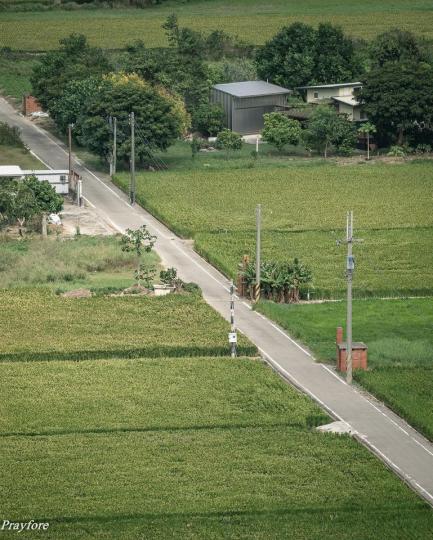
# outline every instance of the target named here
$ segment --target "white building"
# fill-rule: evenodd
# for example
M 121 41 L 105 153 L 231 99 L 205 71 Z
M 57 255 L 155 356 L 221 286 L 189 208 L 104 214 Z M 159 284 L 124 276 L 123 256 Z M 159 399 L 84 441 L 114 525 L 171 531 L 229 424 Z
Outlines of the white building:
M 11 165 L 13 166 L 0 166 L 0 179 L 5 177 L 10 178 L 24 179 L 25 177 L 34 176 L 41 181 L 47 180 L 55 189 L 57 194 L 67 195 L 69 191 L 69 170 L 23 170 L 18 166 Z
M 361 105 L 355 96 L 355 90 L 363 87 L 361 82 L 352 82 L 348 83 L 317 85 L 301 87 L 297 90 L 306 91 L 306 101 L 311 104 L 330 103 L 335 105 L 339 113 L 346 114 L 351 121 L 365 121 L 367 118 L 363 110 Z

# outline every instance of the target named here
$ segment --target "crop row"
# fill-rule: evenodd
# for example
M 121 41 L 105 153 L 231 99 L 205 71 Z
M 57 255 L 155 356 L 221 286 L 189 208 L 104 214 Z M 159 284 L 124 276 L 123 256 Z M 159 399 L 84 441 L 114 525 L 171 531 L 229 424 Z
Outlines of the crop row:
M 19 50 L 32 50 L 37 51 L 57 48 L 59 40 L 72 32 L 84 33 L 92 44 L 109 49 L 122 48 L 136 40 L 145 38 L 146 45 L 152 47 L 167 46 L 166 37 L 161 27 L 170 11 L 163 12 L 151 10 L 135 11 L 101 10 L 75 12 L 15 13 L 2 13 L 0 24 L 0 47 L 9 47 Z M 261 44 L 274 35 L 282 26 L 298 21 L 316 25 L 323 20 L 323 15 L 300 15 L 272 13 L 245 13 L 240 6 L 229 17 L 225 15 L 223 6 L 220 14 L 210 14 L 206 6 L 193 15 L 180 14 L 181 24 L 200 31 L 210 32 L 218 28 L 252 43 Z M 360 10 L 351 14 L 326 13 L 326 19 L 343 27 L 348 34 L 369 39 L 392 27 L 413 31 L 426 37 L 432 37 L 432 26 L 433 15 L 431 10 L 418 11 L 414 10 L 396 12 L 388 10 L 384 7 L 382 11 L 366 13 Z M 255 28 L 260 28 L 260 32 L 256 32 Z M 226 9 L 232 8 L 231 3 Z
M 196 294 L 184 295 L 172 295 L 160 298 L 142 297 L 107 297 L 72 299 L 59 297 L 44 289 L 16 290 L 0 290 L 0 333 L 2 340 L 0 360 L 37 360 L 111 358 L 202 356 L 220 356 L 228 353 L 227 333 L 230 326 Z M 239 353 L 246 355 L 255 354 L 256 350 L 245 337 L 240 336 Z

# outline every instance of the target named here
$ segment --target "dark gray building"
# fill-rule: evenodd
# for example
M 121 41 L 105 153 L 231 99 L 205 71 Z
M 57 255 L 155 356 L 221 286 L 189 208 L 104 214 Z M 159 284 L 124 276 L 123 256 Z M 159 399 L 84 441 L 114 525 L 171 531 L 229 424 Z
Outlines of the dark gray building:
M 211 102 L 221 104 L 225 113 L 225 122 L 227 127 L 241 134 L 252 134 L 260 132 L 263 128 L 263 114 L 284 109 L 287 103 L 287 96 L 291 93 L 288 89 L 262 81 L 245 81 L 239 82 L 214 85 L 211 91 Z

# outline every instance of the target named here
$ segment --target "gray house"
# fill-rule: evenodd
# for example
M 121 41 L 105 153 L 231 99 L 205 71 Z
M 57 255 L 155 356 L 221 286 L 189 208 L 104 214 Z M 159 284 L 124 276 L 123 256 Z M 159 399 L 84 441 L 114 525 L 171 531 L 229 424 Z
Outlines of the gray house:
M 262 81 L 246 81 L 240 82 L 214 85 L 211 91 L 211 102 L 221 104 L 225 113 L 225 124 L 230 129 L 244 135 L 259 133 L 263 128 L 263 115 L 266 113 L 282 110 L 287 106 L 287 96 L 291 93 L 288 89 Z

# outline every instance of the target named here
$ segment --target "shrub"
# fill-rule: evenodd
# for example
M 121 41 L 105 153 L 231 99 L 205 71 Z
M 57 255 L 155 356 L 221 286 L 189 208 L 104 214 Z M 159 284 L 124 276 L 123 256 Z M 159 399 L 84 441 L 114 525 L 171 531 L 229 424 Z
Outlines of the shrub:
M 388 151 L 388 156 L 397 157 L 404 157 L 406 156 L 406 152 L 404 148 L 402 146 L 394 145 L 395 146 L 391 146 L 389 152 Z
M 217 104 L 204 103 L 197 108 L 193 114 L 193 128 L 207 135 L 214 136 L 224 128 L 224 112 L 221 106 Z
M 230 151 L 234 151 L 242 149 L 242 138 L 240 134 L 235 132 L 228 129 L 225 129 L 218 133 L 217 138 L 216 144 L 217 148 L 221 149 L 226 151 L 226 157 L 228 158 Z
M 286 145 L 298 145 L 300 141 L 302 132 L 301 125 L 297 120 L 291 119 L 281 113 L 273 112 L 274 113 L 264 114 L 264 128 L 262 131 L 262 136 L 263 140 L 276 147 L 281 152 Z
M 24 147 L 23 143 L 20 137 L 20 130 L 16 127 L 12 127 L 5 123 L 0 122 L 0 145 L 18 147 Z

